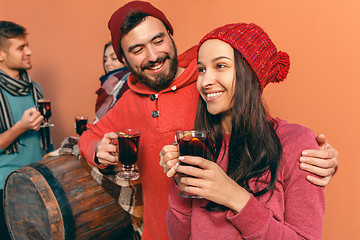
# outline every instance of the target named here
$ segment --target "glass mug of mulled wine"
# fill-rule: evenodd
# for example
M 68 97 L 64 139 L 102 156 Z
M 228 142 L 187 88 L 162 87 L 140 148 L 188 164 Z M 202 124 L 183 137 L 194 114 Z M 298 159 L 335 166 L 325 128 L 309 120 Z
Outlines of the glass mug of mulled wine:
M 86 126 L 88 122 L 88 118 L 83 116 L 78 116 L 80 117 L 75 117 L 75 124 L 76 132 L 80 137 L 82 133 L 87 130 L 87 126 Z
M 37 101 L 36 108 L 41 114 L 44 118 L 42 125 L 39 127 L 46 127 L 55 126 L 52 124 L 50 124 L 50 118 L 52 114 L 51 113 L 51 104 L 50 100 L 44 99 L 40 99 Z
M 182 131 L 176 131 L 176 140 L 179 148 L 180 156 L 197 156 L 202 157 L 206 159 L 208 158 L 209 133 L 210 131 L 202 130 L 186 130 Z M 179 195 L 185 198 L 202 198 L 202 197 L 181 191 Z M 180 165 L 185 165 L 189 166 L 198 167 L 198 166 L 191 165 L 180 161 Z
M 119 162 L 122 164 L 122 169 L 117 175 L 120 179 L 125 180 L 135 180 L 139 178 L 139 173 L 135 169 L 135 164 L 137 160 L 139 143 L 141 134 L 140 130 L 132 129 L 121 129 L 116 132 L 117 137 L 112 140 L 112 144 L 117 145 L 117 154 Z

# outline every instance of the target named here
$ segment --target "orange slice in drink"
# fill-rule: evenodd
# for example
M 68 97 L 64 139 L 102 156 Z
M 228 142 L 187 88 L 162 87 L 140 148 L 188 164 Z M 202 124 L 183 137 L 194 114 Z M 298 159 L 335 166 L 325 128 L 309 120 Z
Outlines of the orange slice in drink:
M 191 132 L 185 132 L 182 139 L 186 141 L 190 141 L 192 139 L 192 135 Z

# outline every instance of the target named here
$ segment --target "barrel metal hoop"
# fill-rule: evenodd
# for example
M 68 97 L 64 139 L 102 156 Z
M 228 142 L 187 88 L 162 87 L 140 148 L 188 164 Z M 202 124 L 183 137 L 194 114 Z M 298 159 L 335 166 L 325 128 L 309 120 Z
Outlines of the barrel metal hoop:
M 65 233 L 65 239 L 75 239 L 75 223 L 70 203 L 62 186 L 58 180 L 53 174 L 50 169 L 41 163 L 37 162 L 29 165 L 35 169 L 44 177 L 51 188 L 58 202 L 63 218 L 64 227 Z

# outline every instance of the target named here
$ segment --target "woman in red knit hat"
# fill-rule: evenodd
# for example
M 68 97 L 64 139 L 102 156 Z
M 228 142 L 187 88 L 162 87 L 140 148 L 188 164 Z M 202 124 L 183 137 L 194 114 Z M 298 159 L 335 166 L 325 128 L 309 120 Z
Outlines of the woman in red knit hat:
M 184 156 L 180 157 L 176 146 L 166 146 L 161 150 L 162 164 L 168 176 L 175 179 L 169 198 L 169 207 L 167 215 L 167 225 L 170 239 L 321 239 L 325 201 L 323 189 L 306 181 L 306 173 L 298 168 L 298 159 L 304 149 L 318 149 L 314 134 L 310 129 L 270 116 L 263 104 L 261 94 L 266 85 L 271 82 L 281 82 L 286 78 L 290 65 L 289 56 L 284 52 L 278 51 L 269 37 L 258 25 L 239 23 L 222 26 L 208 33 L 198 44 L 198 66 L 199 72 L 197 87 L 201 97 L 196 118 L 195 129 L 210 130 L 210 139 L 214 147 L 208 160 L 200 157 Z M 181 190 L 202 197 L 202 199 L 186 199 L 177 195 Z M 192 165 L 178 165 L 178 160 Z M 195 164 L 201 168 L 190 166 Z

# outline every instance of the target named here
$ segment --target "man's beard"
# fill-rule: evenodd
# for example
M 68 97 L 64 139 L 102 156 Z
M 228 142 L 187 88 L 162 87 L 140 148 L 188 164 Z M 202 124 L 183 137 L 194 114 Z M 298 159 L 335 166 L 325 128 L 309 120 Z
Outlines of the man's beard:
M 175 45 L 173 42 L 173 49 L 174 55 L 172 59 L 168 53 L 163 54 L 159 56 L 157 60 L 152 62 L 148 62 L 142 65 L 141 66 L 141 71 L 138 71 L 133 68 L 126 58 L 125 59 L 125 60 L 130 71 L 136 76 L 145 84 L 151 88 L 157 91 L 160 91 L 170 86 L 174 79 L 177 72 L 178 65 L 177 56 L 177 50 Z M 170 61 L 170 65 L 169 70 L 166 74 L 166 72 L 157 74 L 155 77 L 151 78 L 148 77 L 144 72 L 145 69 L 149 69 L 158 63 L 164 63 L 164 61 Z

